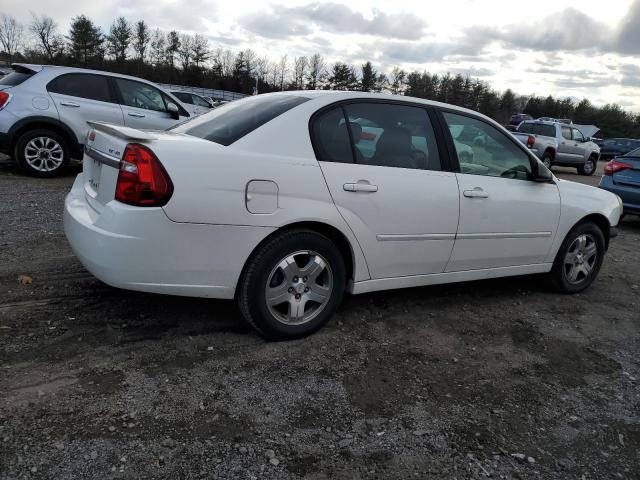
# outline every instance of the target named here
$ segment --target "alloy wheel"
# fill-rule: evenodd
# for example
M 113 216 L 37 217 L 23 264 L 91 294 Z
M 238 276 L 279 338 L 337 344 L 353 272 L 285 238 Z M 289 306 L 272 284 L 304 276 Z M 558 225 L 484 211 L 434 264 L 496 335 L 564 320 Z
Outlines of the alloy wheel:
M 269 274 L 265 291 L 265 299 L 270 313 L 279 321 L 288 325 L 299 325 L 309 322 L 319 314 L 326 306 L 330 299 L 333 286 L 333 273 L 326 259 L 316 252 L 307 250 L 301 250 L 284 257 Z
M 64 160 L 64 151 L 61 145 L 55 140 L 49 137 L 41 136 L 31 139 L 26 145 L 24 151 L 24 157 L 29 166 L 35 170 L 42 172 L 50 172 L 59 168 Z
M 577 284 L 589 277 L 596 264 L 598 252 L 595 238 L 590 234 L 581 234 L 571 244 L 564 258 L 564 271 L 567 281 L 572 284 Z

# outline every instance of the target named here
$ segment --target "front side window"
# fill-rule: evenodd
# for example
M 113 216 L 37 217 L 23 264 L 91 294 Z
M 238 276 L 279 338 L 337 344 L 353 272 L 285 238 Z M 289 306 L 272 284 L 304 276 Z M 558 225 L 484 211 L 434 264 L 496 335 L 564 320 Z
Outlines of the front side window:
M 309 100 L 308 98 L 295 95 L 260 95 L 248 97 L 240 100 L 235 100 L 186 122 L 169 129 L 178 133 L 184 133 L 227 146 L 289 110 Z
M 196 95 L 191 95 L 192 99 L 192 103 L 197 106 L 208 108 L 210 108 L 210 105 L 202 98 Z
M 343 106 L 348 122 L 348 126 L 351 132 L 351 138 L 354 144 L 355 163 L 388 167 L 434 170 L 440 170 L 441 166 L 434 132 L 426 110 L 419 107 L 380 103 L 354 103 Z
M 122 104 L 131 107 L 162 112 L 166 112 L 166 105 L 162 93 L 157 89 L 144 83 L 120 78 L 115 78 L 122 97 Z
M 478 119 L 451 113 L 443 113 L 446 122 L 452 137 L 460 166 L 461 173 L 525 180 L 532 178 L 532 169 L 529 156 L 510 139 L 496 128 Z
M 572 136 L 571 129 L 572 128 L 563 126 L 561 128 L 561 133 L 563 138 L 568 140 L 572 140 Z
M 111 102 L 112 100 L 107 77 L 100 75 L 76 73 L 78 74 L 65 74 L 58 77 L 49 82 L 47 86 L 47 90 L 52 93 L 56 93 L 71 96 L 105 102 Z
M 578 142 L 584 142 L 584 137 L 582 133 L 578 130 L 574 128 L 573 131 L 573 139 L 577 141 Z

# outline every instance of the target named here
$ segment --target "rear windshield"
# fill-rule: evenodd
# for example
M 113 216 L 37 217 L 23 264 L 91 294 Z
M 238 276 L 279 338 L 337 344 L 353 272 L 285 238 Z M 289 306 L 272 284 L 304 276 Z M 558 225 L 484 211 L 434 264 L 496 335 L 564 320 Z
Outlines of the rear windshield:
M 534 134 L 551 137 L 555 137 L 555 129 L 553 125 L 550 125 L 538 123 L 523 123 L 518 127 L 518 132 L 532 134 Z
M 210 112 L 178 125 L 170 129 L 179 133 L 183 133 L 204 139 L 227 146 L 287 111 L 309 100 L 308 98 L 291 95 L 267 95 L 263 96 L 255 96 L 230 102 Z
M 34 72 L 14 71 L 4 76 L 0 77 L 0 85 L 9 86 L 16 86 L 22 83 L 27 79 L 33 75 Z
M 624 155 L 624 156 L 629 157 L 640 157 L 640 148 L 636 148 L 636 149 L 629 152 Z

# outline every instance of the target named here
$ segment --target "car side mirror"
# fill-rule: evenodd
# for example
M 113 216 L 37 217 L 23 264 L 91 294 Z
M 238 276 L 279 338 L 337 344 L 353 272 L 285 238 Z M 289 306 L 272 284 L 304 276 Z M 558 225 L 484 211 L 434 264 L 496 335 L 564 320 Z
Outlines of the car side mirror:
M 544 183 L 549 183 L 553 182 L 553 175 L 550 169 L 549 169 L 537 158 L 537 167 L 535 173 L 534 171 L 534 176 L 533 180 L 537 182 Z
M 167 110 L 173 120 L 178 120 L 180 116 L 180 114 L 179 110 L 176 104 L 172 103 L 168 103 L 167 108 Z

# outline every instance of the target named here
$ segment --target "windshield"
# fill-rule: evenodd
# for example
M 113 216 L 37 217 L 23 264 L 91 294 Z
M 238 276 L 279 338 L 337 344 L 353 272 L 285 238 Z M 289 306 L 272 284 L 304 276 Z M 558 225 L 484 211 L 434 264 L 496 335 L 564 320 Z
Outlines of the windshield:
M 309 100 L 308 98 L 294 95 L 266 95 L 262 96 L 254 96 L 228 103 L 211 111 L 186 122 L 177 125 L 170 129 L 178 133 L 183 133 L 197 137 L 227 146 L 280 115 L 289 110 Z

